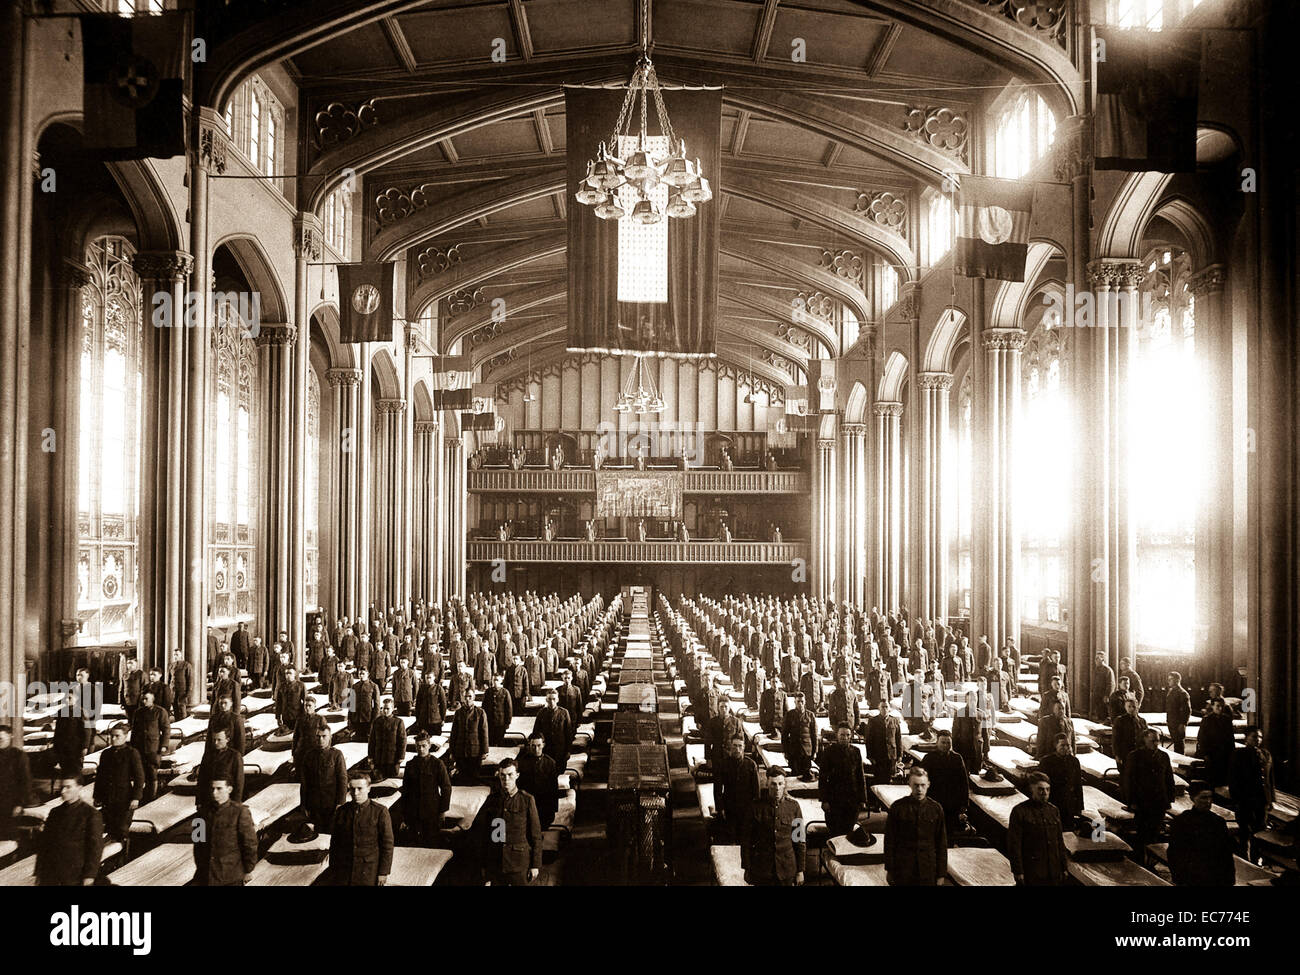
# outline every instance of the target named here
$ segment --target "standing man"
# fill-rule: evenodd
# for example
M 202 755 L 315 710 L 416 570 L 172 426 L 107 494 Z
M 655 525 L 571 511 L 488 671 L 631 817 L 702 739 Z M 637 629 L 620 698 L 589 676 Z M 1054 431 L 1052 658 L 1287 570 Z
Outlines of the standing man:
M 545 739 L 538 733 L 534 731 L 517 761 L 519 787 L 533 797 L 543 830 L 548 829 L 553 822 L 558 811 L 559 793 L 558 773 L 554 761 L 545 754 Z
M 188 716 L 189 698 L 193 684 L 193 669 L 180 649 L 173 649 L 172 660 L 169 671 L 169 678 L 172 696 L 173 717 L 179 722 Z
M 416 737 L 418 755 L 407 763 L 403 779 L 401 794 L 402 817 L 418 844 L 424 847 L 434 847 L 439 839 L 443 818 L 450 806 L 452 791 L 450 778 L 443 762 L 433 754 L 431 736 L 422 730 Z
M 230 695 L 223 695 L 217 701 L 217 705 L 210 717 L 206 736 L 209 747 L 218 731 L 226 732 L 230 747 L 240 755 L 244 753 L 246 741 L 242 715 L 234 709 L 234 704 Z
M 353 684 L 348 721 L 354 740 L 366 741 L 374 718 L 379 709 L 380 697 L 379 689 L 369 678 L 369 671 L 367 667 L 358 669 L 358 680 Z
M 316 712 L 314 700 L 309 696 L 304 703 L 304 713 L 295 726 L 291 748 L 296 774 L 301 782 L 301 771 L 306 757 L 316 746 L 319 734 L 323 730 L 328 731 L 328 725 L 324 716 Z
M 50 810 L 47 820 L 39 835 L 35 869 L 37 886 L 93 886 L 101 864 L 104 839 L 103 821 L 98 810 L 82 800 L 82 784 L 79 776 L 64 776 L 58 783 L 63 802 Z
M 228 746 L 228 737 L 226 731 L 218 731 L 206 748 L 197 773 L 196 805 L 201 813 L 212 797 L 213 784 L 218 780 L 226 782 L 230 796 L 236 803 L 242 800 L 244 788 L 244 770 L 242 756 Z
M 390 814 L 387 808 L 369 800 L 370 776 L 362 770 L 349 776 L 348 787 L 351 801 L 344 803 L 335 810 L 329 857 L 330 882 L 337 886 L 385 886 L 391 872 L 394 844 Z
M 483 693 L 482 707 L 488 724 L 490 746 L 501 746 L 505 745 L 505 736 L 513 717 L 513 703 L 510 695 L 505 688 L 503 675 L 496 673 Z
M 1128 757 L 1139 745 L 1147 729 L 1146 721 L 1138 713 L 1138 705 L 1135 698 L 1131 697 L 1125 700 L 1125 713 L 1115 720 L 1113 727 L 1112 745 L 1117 766 L 1122 774 Z
M 1176 816 L 1171 824 L 1168 861 L 1175 885 L 1182 886 L 1207 886 L 1230 887 L 1235 885 L 1234 845 L 1225 820 L 1212 810 L 1214 795 L 1213 788 L 1206 780 L 1190 783 L 1189 790 L 1194 806 Z
M 1131 661 L 1126 657 L 1121 657 L 1120 664 L 1119 676 L 1128 678 L 1131 691 L 1139 704 L 1139 713 L 1145 697 L 1145 690 L 1144 683 L 1141 677 L 1133 667 Z
M 99 761 L 93 791 L 94 804 L 103 810 L 103 823 L 110 838 L 122 843 L 125 852 L 129 845 L 129 831 L 133 811 L 139 806 L 145 784 L 145 773 L 139 752 L 127 742 L 128 729 L 126 723 L 117 723 L 110 731 L 110 747 L 105 750 Z
M 267 685 L 267 677 L 269 666 L 268 650 L 263 644 L 261 636 L 253 637 L 248 653 L 246 667 L 251 684 L 254 689 L 264 689 Z
M 884 859 L 888 881 L 891 886 L 934 886 L 946 873 L 946 856 L 947 844 L 944 809 L 935 801 L 927 797 L 930 777 L 923 767 L 913 766 L 908 776 L 909 796 L 897 800 L 888 811 L 884 847 Z
M 1275 800 L 1273 762 L 1270 752 L 1264 748 L 1262 731 L 1258 726 L 1247 729 L 1244 747 L 1233 751 L 1230 769 L 1230 795 L 1235 804 L 1243 850 L 1249 859 L 1252 855 L 1252 840 L 1255 833 L 1265 827 L 1268 813 Z
M 1150 728 L 1143 730 L 1142 745 L 1131 753 L 1122 770 L 1121 777 L 1122 793 L 1128 806 L 1133 809 L 1139 861 L 1144 864 L 1147 844 L 1157 841 L 1167 810 L 1171 807 L 1174 794 L 1174 780 L 1170 760 L 1167 754 L 1158 748 L 1158 732 Z
M 717 812 L 722 818 L 728 835 L 727 839 L 741 847 L 742 866 L 748 867 L 756 805 L 760 799 L 758 772 L 755 762 L 744 754 L 744 742 L 732 739 L 729 743 L 729 753 L 715 780 L 715 801 Z
M 406 729 L 403 720 L 395 715 L 392 698 L 384 698 L 380 714 L 375 717 L 371 726 L 368 742 L 368 755 L 376 776 L 381 779 L 395 778 L 405 758 L 406 748 Z
M 93 727 L 86 718 L 75 691 L 69 690 L 64 705 L 59 711 L 55 721 L 52 744 L 53 755 L 58 768 L 64 778 L 79 777 L 82 773 L 85 757 L 93 740 Z
M 525 886 L 538 878 L 542 862 L 542 831 L 536 805 L 531 795 L 517 788 L 518 770 L 513 759 L 507 758 L 499 764 L 496 775 L 499 785 L 481 811 L 474 824 L 482 871 L 486 880 L 494 886 Z
M 479 776 L 483 756 L 487 754 L 490 745 L 487 719 L 484 710 L 470 698 L 459 706 L 453 718 L 450 740 L 450 753 L 453 759 L 457 781 L 466 784 L 475 784 Z
M 926 754 L 921 764 L 928 774 L 930 782 L 928 796 L 939 803 L 944 810 L 946 836 L 951 843 L 962 830 L 962 820 L 968 810 L 970 783 L 964 757 L 953 749 L 952 734 L 946 730 L 938 732 L 937 749 Z
M 203 817 L 207 843 L 194 845 L 199 886 L 244 886 L 249 882 L 257 862 L 258 840 L 250 810 L 246 805 L 232 798 L 232 785 L 223 776 L 212 779 L 210 787 L 210 799 Z
M 1065 881 L 1067 866 L 1067 855 L 1063 839 L 1062 823 L 1058 809 L 1048 801 L 1051 787 L 1048 776 L 1040 772 L 1034 772 L 1029 775 L 1030 798 L 1012 808 L 1007 834 L 1007 854 L 1017 886 L 1061 886 Z
M 1186 728 L 1190 720 L 1191 712 L 1191 702 L 1189 693 L 1181 683 L 1181 674 L 1175 670 L 1167 674 L 1166 715 L 1171 741 L 1171 747 L 1180 754 L 1185 754 L 1185 740 Z
M 806 825 L 802 819 L 798 803 L 786 795 L 786 778 L 782 769 L 774 766 L 768 773 L 768 793 L 756 804 L 751 836 L 749 862 L 745 877 L 750 884 L 758 886 L 786 886 L 803 884 L 806 861 Z
M 795 707 L 785 714 L 782 738 L 785 757 L 792 773 L 804 781 L 812 781 L 812 764 L 817 755 L 818 735 L 815 715 L 805 707 L 806 701 L 805 694 L 801 692 L 795 695 Z
M 1235 735 L 1232 716 L 1221 695 L 1211 699 L 1209 712 L 1202 718 L 1197 745 L 1197 757 L 1204 756 L 1207 765 L 1206 776 L 1213 787 L 1229 784 L 1233 753 L 1235 746 Z
M 162 681 L 162 669 L 156 666 L 149 668 L 147 681 L 144 690 L 153 695 L 154 704 L 171 714 L 173 701 L 170 683 Z
M 127 657 L 124 664 L 125 668 L 119 683 L 119 699 L 123 706 L 128 724 L 130 724 L 138 707 L 144 687 L 144 676 L 139 670 L 139 662 L 133 657 Z
M 1072 741 L 1066 735 L 1058 735 L 1053 753 L 1040 759 L 1039 770 L 1048 777 L 1050 786 L 1049 801 L 1058 809 L 1063 828 L 1073 828 L 1084 808 L 1081 765 L 1073 752 Z
M 398 659 L 398 669 L 394 672 L 392 680 L 392 695 L 397 715 L 403 717 L 412 715 L 417 690 L 415 675 L 410 666 L 410 658 L 405 654 Z
M 231 635 L 229 646 L 239 667 L 247 667 L 250 654 L 250 641 L 245 622 L 240 622 L 235 633 Z
M 1050 712 L 1043 715 L 1038 722 L 1035 753 L 1037 758 L 1041 758 L 1054 752 L 1057 736 L 1064 735 L 1068 738 L 1073 749 L 1075 738 L 1075 730 L 1071 719 L 1065 717 L 1063 703 L 1057 699 L 1053 704 Z
M 418 732 L 422 731 L 432 735 L 441 735 L 446 716 L 447 706 L 446 695 L 435 673 L 426 668 L 423 674 L 423 681 L 417 693 L 415 707 L 415 727 Z
M 873 767 L 873 785 L 890 784 L 895 774 L 899 759 L 902 754 L 901 726 L 897 717 L 889 708 L 886 701 L 877 713 L 869 720 L 867 728 L 867 747 L 868 755 Z
M 162 755 L 170 753 L 170 719 L 166 711 L 155 705 L 152 692 L 146 691 L 132 722 L 131 743 L 142 761 L 145 778 L 145 802 L 153 801 L 157 793 L 157 777 Z
M 865 775 L 861 755 L 852 742 L 852 729 L 846 722 L 836 726 L 836 743 L 822 750 L 819 763 L 820 773 L 818 790 L 830 837 L 845 835 L 856 825 L 859 813 L 866 801 Z
M 26 755 L 20 747 L 14 747 L 12 734 L 7 726 L 0 726 L 0 840 L 10 839 L 15 821 L 21 814 L 22 808 L 28 804 L 31 783 L 29 763 Z
M 300 781 L 300 803 L 309 821 L 318 832 L 331 832 L 335 809 L 341 808 L 347 794 L 348 782 L 347 764 L 342 752 L 331 745 L 331 733 L 325 728 L 318 732 L 314 747 L 303 758 Z
M 548 688 L 546 692 L 546 705 L 539 711 L 534 723 L 533 732 L 542 734 L 546 743 L 545 753 L 555 762 L 557 770 L 562 771 L 567 769 L 568 759 L 574 735 L 574 730 L 568 711 L 558 705 L 558 694 L 556 688 Z

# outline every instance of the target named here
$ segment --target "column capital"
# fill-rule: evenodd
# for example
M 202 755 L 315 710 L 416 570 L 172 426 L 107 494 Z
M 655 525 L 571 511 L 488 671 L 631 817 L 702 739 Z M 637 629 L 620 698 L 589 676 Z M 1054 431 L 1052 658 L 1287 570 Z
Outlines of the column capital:
M 448 449 L 461 449 L 464 445 L 464 437 L 446 437 L 444 440 L 444 447 Z
M 861 436 L 866 435 L 869 431 L 869 425 L 865 423 L 859 423 L 847 422 L 841 425 L 841 429 L 844 434 L 850 436 Z
M 918 317 L 921 309 L 922 287 L 920 283 L 914 281 L 901 284 L 897 306 L 902 317 L 910 320 Z
M 346 368 L 334 368 L 327 370 L 326 377 L 329 384 L 334 387 L 359 385 L 363 377 L 362 371 L 358 369 Z
M 1146 272 L 1140 261 L 1130 258 L 1101 258 L 1088 262 L 1087 267 L 1090 284 L 1134 291 L 1144 280 Z
M 132 259 L 132 265 L 137 275 L 143 279 L 179 281 L 191 274 L 193 266 L 193 259 L 191 255 L 182 251 L 159 250 L 137 252 Z
M 1200 298 L 1222 292 L 1227 272 L 1222 264 L 1214 264 L 1201 269 L 1193 275 L 1188 285 L 1195 297 Z
M 204 106 L 199 106 L 198 147 L 196 158 L 197 165 L 210 175 L 219 175 L 224 173 L 227 165 L 227 148 L 229 140 L 225 128 L 224 118 L 211 108 Z
M 300 211 L 294 219 L 294 247 L 296 255 L 315 261 L 321 258 L 323 242 L 322 221 L 313 213 Z
M 882 402 L 873 402 L 873 415 L 880 417 L 901 417 L 903 410 L 903 404 L 900 402 Z
M 1023 347 L 1026 337 L 1025 331 L 1021 329 L 994 328 L 984 330 L 982 337 L 982 345 L 985 350 L 1003 350 L 1020 351 Z
M 295 325 L 288 323 L 275 323 L 271 324 L 262 324 L 258 327 L 254 336 L 254 340 L 257 347 L 276 347 L 293 345 L 296 340 L 297 330 Z
M 407 405 L 405 399 L 376 399 L 375 404 L 376 410 L 381 413 L 389 413 L 396 414 L 405 412 Z
M 413 429 L 416 434 L 431 434 L 436 433 L 439 428 L 438 422 L 434 420 L 420 420 L 414 422 Z
M 945 372 L 922 372 L 917 374 L 918 385 L 924 389 L 950 390 L 953 380 L 953 374 Z
M 1061 121 L 1057 127 L 1053 152 L 1053 168 L 1056 181 L 1064 183 L 1086 174 L 1091 160 L 1087 151 L 1088 116 L 1071 116 Z
M 820 452 L 830 452 L 836 445 L 836 440 L 829 438 L 817 438 L 817 447 Z

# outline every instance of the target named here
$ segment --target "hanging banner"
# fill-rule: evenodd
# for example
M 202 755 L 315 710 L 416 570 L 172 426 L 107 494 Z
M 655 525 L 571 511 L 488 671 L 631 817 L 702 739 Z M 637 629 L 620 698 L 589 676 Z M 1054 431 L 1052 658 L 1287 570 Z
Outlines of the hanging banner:
M 393 262 L 339 264 L 336 268 L 338 276 L 340 303 L 340 332 L 344 343 L 361 343 L 373 341 L 388 342 L 393 340 Z
M 679 471 L 617 471 L 601 470 L 596 472 L 596 495 L 595 518 L 624 517 L 680 520 L 682 516 L 682 497 L 684 486 L 684 474 Z

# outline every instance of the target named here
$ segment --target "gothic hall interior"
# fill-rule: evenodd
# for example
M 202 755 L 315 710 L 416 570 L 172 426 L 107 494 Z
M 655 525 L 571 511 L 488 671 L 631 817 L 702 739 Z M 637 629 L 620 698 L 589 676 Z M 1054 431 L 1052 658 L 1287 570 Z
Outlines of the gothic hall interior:
M 1295 881 L 1300 729 L 1299 151 L 1284 93 L 1299 25 L 1293 3 L 1231 0 L 0 0 L 0 884 L 193 885 L 1279 885 Z

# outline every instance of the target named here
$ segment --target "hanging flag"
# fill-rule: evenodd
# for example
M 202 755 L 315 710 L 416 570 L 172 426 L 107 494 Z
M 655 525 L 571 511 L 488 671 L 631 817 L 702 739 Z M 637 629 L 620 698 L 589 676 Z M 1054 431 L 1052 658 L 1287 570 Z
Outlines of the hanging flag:
M 472 404 L 472 411 L 476 414 L 495 414 L 496 408 L 496 402 L 495 397 L 496 383 L 474 383 L 471 388 Z
M 472 379 L 472 361 L 468 355 L 456 355 L 454 356 L 432 356 L 431 361 L 433 376 L 433 405 L 436 410 L 471 410 L 474 405 L 474 393 Z
M 1034 191 L 1034 183 L 966 175 L 962 176 L 958 196 L 960 223 L 956 243 L 955 271 L 963 276 L 1023 282 Z
M 338 277 L 341 318 L 340 327 L 342 341 L 352 343 L 375 341 L 387 342 L 393 340 L 393 262 L 373 263 L 340 264 L 336 266 Z
M 104 160 L 121 160 L 174 157 L 186 152 L 185 119 L 186 69 L 192 31 L 189 12 L 169 12 L 157 15 L 125 17 L 114 14 L 86 14 L 80 16 L 83 51 L 83 137 L 85 147 Z
M 797 446 L 797 434 L 791 427 L 790 423 L 791 417 L 787 417 L 784 406 L 769 406 L 767 412 L 767 446 L 771 448 L 792 448 Z
M 487 413 L 461 412 L 461 431 L 496 431 L 496 419 L 494 414 Z
M 1100 170 L 1175 172 L 1196 172 L 1198 94 L 1202 40 L 1200 31 L 1168 31 L 1116 30 L 1097 28 L 1096 101 L 1094 116 L 1094 168 Z
M 807 415 L 809 411 L 808 387 L 804 385 L 786 385 L 785 392 L 784 413 L 788 416 L 796 415 L 801 416 Z

